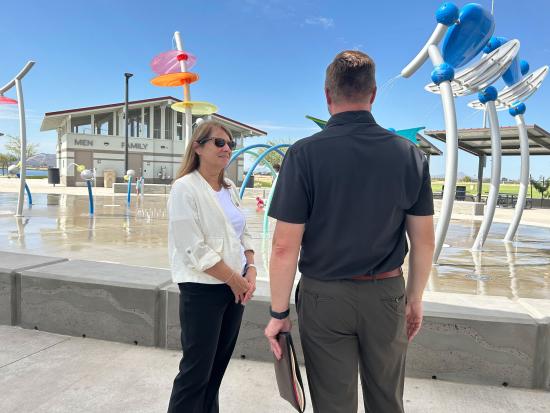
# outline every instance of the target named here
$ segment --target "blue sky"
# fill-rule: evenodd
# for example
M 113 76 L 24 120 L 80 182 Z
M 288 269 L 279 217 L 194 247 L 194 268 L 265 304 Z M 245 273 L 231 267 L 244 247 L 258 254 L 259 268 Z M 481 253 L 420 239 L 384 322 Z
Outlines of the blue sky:
M 358 49 L 371 55 L 377 63 L 377 83 L 382 89 L 373 109 L 374 116 L 381 125 L 398 129 L 419 126 L 435 129 L 444 128 L 440 98 L 423 91 L 432 67 L 427 63 L 412 79 L 399 79 L 390 87 L 381 87 L 398 74 L 425 42 L 435 26 L 434 12 L 442 2 L 433 0 L 411 1 L 305 1 L 293 0 L 155 1 L 42 1 L 6 2 L 2 6 L 0 83 L 5 84 L 30 58 L 38 62 L 24 81 L 29 139 L 40 144 L 40 151 L 54 153 L 56 134 L 39 132 L 39 128 L 44 112 L 123 101 L 124 72 L 132 72 L 130 99 L 135 100 L 167 95 L 181 96 L 181 88 L 156 88 L 148 82 L 153 76 L 148 63 L 156 54 L 171 49 L 173 31 L 180 30 L 186 49 L 197 56 L 198 62 L 194 69 L 202 78 L 192 86 L 192 98 L 217 104 L 221 114 L 268 131 L 270 140 L 287 141 L 306 136 L 318 130 L 304 115 L 328 118 L 323 92 L 324 70 L 337 52 L 347 49 Z M 546 20 L 550 13 L 550 2 L 543 0 L 523 1 L 495 0 L 496 34 L 521 40 L 520 55 L 535 69 L 550 62 L 550 26 Z M 546 84 L 527 103 L 526 121 L 550 130 L 550 85 Z M 481 127 L 483 114 L 466 107 L 471 98 L 459 98 L 456 103 L 459 127 Z M 14 108 L 0 106 L 0 131 L 12 134 L 19 133 Z M 532 157 L 531 174 L 550 176 L 550 157 Z M 463 152 L 459 159 L 459 171 L 472 175 L 477 174 L 477 159 Z M 514 178 L 519 177 L 519 158 L 504 158 L 503 177 Z M 444 170 L 444 157 L 434 158 L 431 164 L 432 175 L 441 175 Z M 514 119 L 504 112 L 500 116 L 501 125 L 514 125 Z M 480 5 L 491 8 L 491 0 L 479 0 Z M 9 91 L 8 96 L 15 97 L 15 91 Z M 462 7 L 466 1 L 456 1 Z

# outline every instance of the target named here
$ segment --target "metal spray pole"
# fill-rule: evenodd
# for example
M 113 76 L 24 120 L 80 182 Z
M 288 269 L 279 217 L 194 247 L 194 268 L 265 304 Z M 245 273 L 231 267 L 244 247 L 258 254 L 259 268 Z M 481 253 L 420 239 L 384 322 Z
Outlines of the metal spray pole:
M 185 111 L 185 129 L 184 136 L 185 147 L 186 149 L 191 138 L 192 132 L 192 109 L 190 106 L 186 106 Z M 177 51 L 183 51 L 183 43 L 181 39 L 180 32 L 176 31 L 174 34 L 174 38 L 176 45 Z M 190 86 L 188 82 L 183 86 L 184 92 L 184 101 L 191 101 Z M 180 63 L 182 72 L 187 72 L 187 63 L 185 60 L 181 60 Z

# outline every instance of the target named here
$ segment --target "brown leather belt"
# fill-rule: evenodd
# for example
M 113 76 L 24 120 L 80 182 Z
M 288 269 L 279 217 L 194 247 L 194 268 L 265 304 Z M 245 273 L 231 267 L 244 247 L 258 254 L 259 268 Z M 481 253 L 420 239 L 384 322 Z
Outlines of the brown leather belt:
M 369 281 L 385 279 L 395 277 L 401 276 L 403 274 L 402 269 L 401 267 L 396 268 L 396 269 L 389 271 L 371 275 L 360 275 L 351 277 L 351 279 L 356 280 L 362 280 Z

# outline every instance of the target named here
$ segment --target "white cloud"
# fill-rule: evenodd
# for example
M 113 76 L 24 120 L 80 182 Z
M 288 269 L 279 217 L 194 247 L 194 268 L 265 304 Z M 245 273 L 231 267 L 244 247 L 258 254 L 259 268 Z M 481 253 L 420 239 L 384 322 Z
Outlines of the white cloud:
M 19 113 L 17 105 L 10 106 L 0 107 L 0 120 L 11 121 L 19 121 Z M 26 110 L 25 112 L 26 116 L 25 117 L 27 121 L 34 120 L 41 120 L 42 116 L 38 113 L 32 110 Z
M 244 0 L 244 11 L 249 12 L 254 12 L 258 11 L 269 18 L 282 19 L 280 18 L 287 19 L 295 16 L 294 0 Z
M 334 20 L 331 18 L 320 16 L 318 17 L 312 17 L 308 18 L 305 20 L 305 24 L 310 25 L 317 25 L 321 26 L 325 29 L 328 29 L 334 27 Z

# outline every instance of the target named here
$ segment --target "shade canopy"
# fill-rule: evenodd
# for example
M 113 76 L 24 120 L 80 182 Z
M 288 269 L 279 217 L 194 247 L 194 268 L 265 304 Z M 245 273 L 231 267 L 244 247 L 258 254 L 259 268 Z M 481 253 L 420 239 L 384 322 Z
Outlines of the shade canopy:
M 470 129 L 458 129 L 458 144 L 459 148 L 471 154 L 478 156 L 492 156 L 490 128 L 474 128 Z M 527 130 L 529 141 L 529 155 L 550 155 L 550 133 L 536 124 L 527 126 Z M 520 143 L 518 129 L 516 126 L 500 127 L 502 152 L 502 156 L 520 156 Z M 423 134 L 446 143 L 446 134 L 445 130 L 425 130 Z

